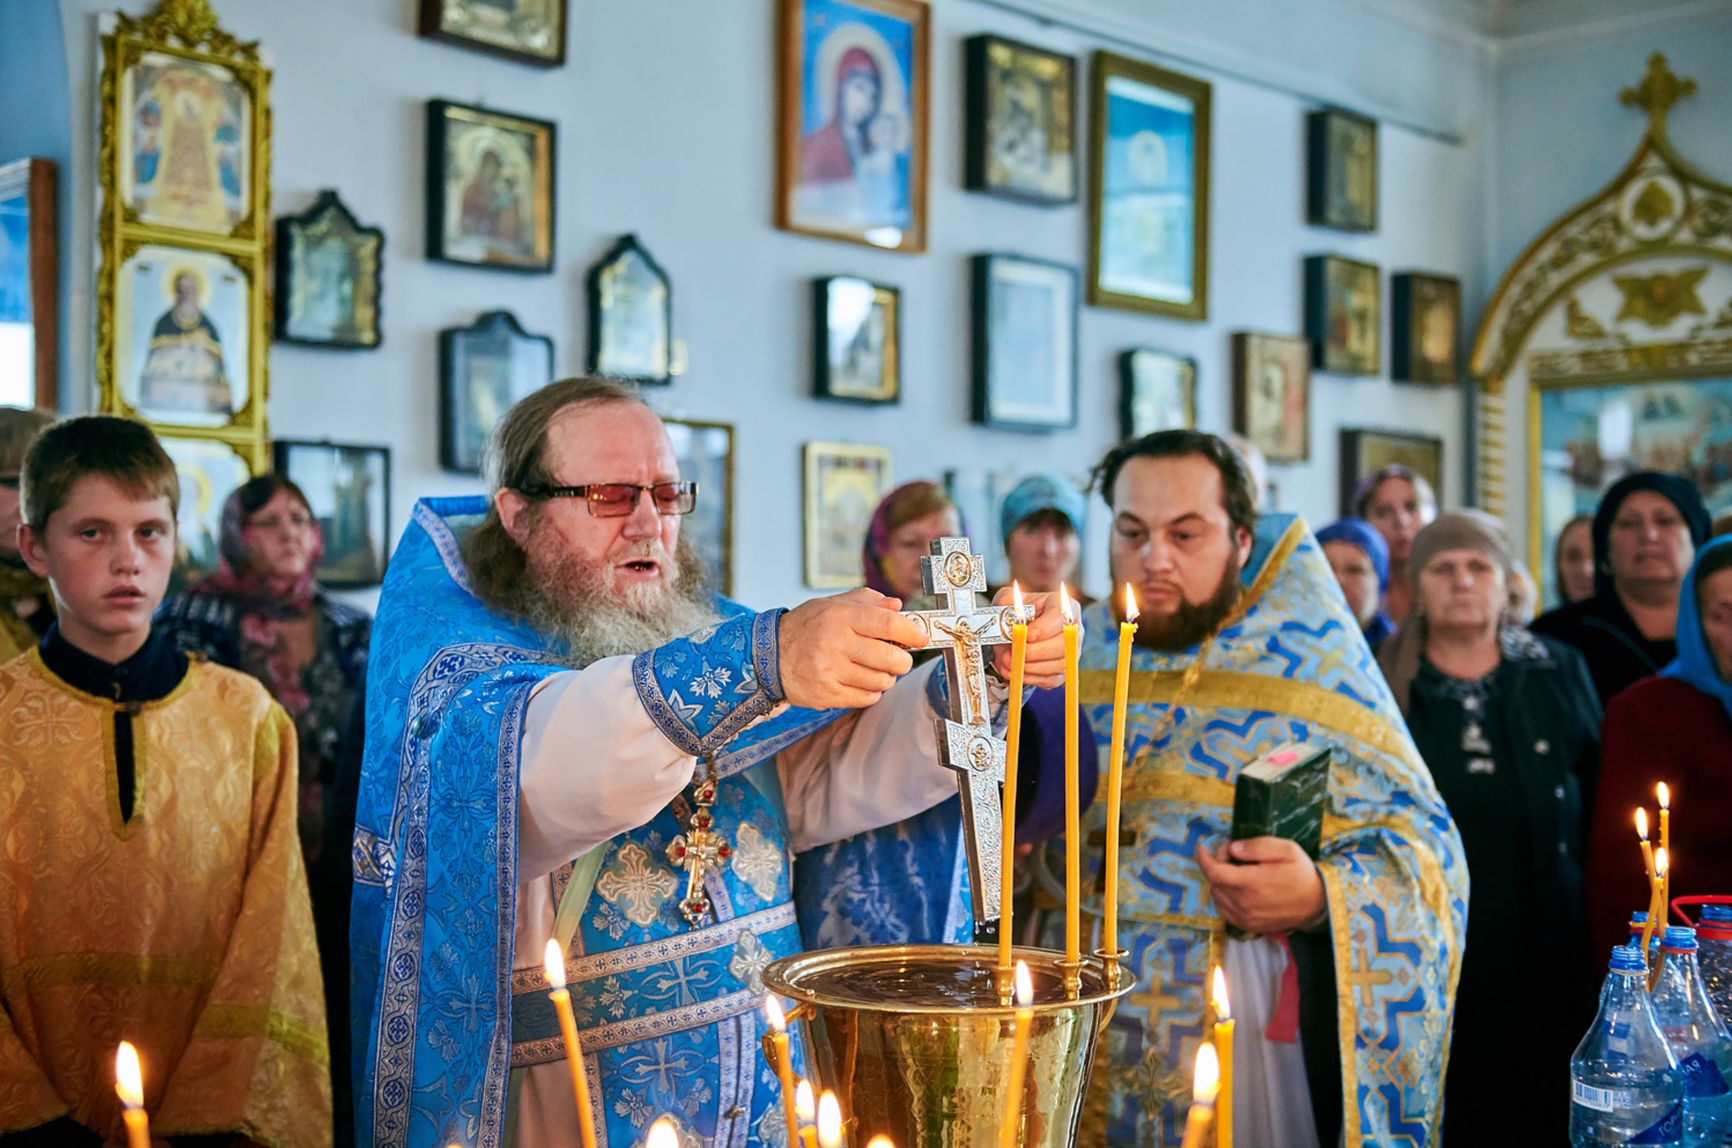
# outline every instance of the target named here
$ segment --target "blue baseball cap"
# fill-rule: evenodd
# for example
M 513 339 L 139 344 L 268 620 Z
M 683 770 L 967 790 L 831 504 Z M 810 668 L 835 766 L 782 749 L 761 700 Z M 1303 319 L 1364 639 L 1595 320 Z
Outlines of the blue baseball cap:
M 1081 490 L 1071 481 L 1059 475 L 1048 473 L 1037 473 L 1022 480 L 1006 495 L 1001 506 L 1001 538 L 1008 540 L 1014 529 L 1034 514 L 1047 510 L 1055 510 L 1063 514 L 1078 535 L 1082 534 L 1085 511 L 1085 499 Z

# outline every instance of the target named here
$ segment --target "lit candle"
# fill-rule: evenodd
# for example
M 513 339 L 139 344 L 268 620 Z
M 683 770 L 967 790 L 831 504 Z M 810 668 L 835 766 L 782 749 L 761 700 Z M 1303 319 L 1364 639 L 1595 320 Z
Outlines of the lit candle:
M 1670 855 L 1669 827 L 1670 815 L 1670 793 L 1668 783 L 1660 782 L 1655 786 L 1660 810 L 1660 847 Z M 1660 907 L 1661 919 L 1657 926 L 1662 929 L 1669 923 L 1670 910 L 1669 895 L 1669 867 L 1665 873 L 1656 872 L 1660 880 Z
M 1213 972 L 1212 1001 L 1216 1017 L 1214 1028 L 1214 1043 L 1218 1059 L 1218 1090 L 1216 1104 L 1216 1135 L 1215 1148 L 1232 1148 L 1233 1117 L 1232 1106 L 1234 1021 L 1232 1017 L 1224 972 L 1219 966 Z
M 1655 851 L 1654 862 L 1654 871 L 1650 883 L 1650 894 L 1649 911 L 1643 928 L 1641 951 L 1644 960 L 1648 960 L 1650 941 L 1659 919 L 1662 893 L 1662 887 L 1669 864 L 1669 853 L 1664 846 Z
M 1127 706 L 1132 644 L 1137 629 L 1136 620 L 1139 615 L 1131 584 L 1127 582 L 1124 588 L 1124 619 L 1120 624 L 1118 653 L 1111 735 L 1105 835 L 1103 940 L 1105 952 L 1114 959 L 1119 951 L 1117 935 L 1118 862 Z
M 1015 990 L 1017 1005 L 1014 1021 L 1014 1037 L 999 1140 L 1000 1148 L 1014 1148 L 1018 1143 L 1022 1119 L 1023 1095 L 1030 1029 L 1033 1015 L 1032 1004 L 1033 993 L 1031 979 L 1026 964 L 1019 959 L 1016 963 Z
M 817 1134 L 813 1125 L 816 1118 L 816 1105 L 812 1088 L 808 1081 L 800 1079 L 797 1084 L 795 1094 L 795 1109 L 798 1121 L 801 1148 L 817 1148 Z
M 1651 891 L 1655 874 L 1652 848 L 1648 836 L 1648 820 L 1645 808 L 1639 807 L 1634 811 L 1634 821 L 1644 861 L 1645 871 Z
M 595 1148 L 596 1143 L 590 1097 L 582 1050 L 577 1031 L 569 993 L 565 986 L 564 955 L 557 939 L 550 938 L 545 949 L 544 966 L 546 977 L 551 987 L 549 995 L 557 1011 L 578 1112 L 579 1131 L 583 1148 Z
M 151 1148 L 147 1114 L 144 1109 L 141 1065 L 136 1049 L 130 1042 L 123 1040 L 118 1047 L 115 1066 L 116 1076 L 116 1092 L 123 1105 L 123 1117 L 127 1131 L 129 1148 Z
M 671 1118 L 663 1115 L 651 1125 L 644 1143 L 644 1148 L 679 1148 L 679 1138 L 677 1130 Z
M 1016 807 L 1020 734 L 1027 634 L 1023 599 L 1018 585 L 1013 582 L 1013 604 L 1015 620 L 1011 628 L 1011 665 L 1004 784 L 1003 782 L 998 957 L 998 967 L 1007 970 L 1011 967 Z
M 867 1148 L 895 1148 L 894 1142 L 887 1136 L 882 1135 L 876 1135 L 868 1143 Z
M 817 1123 L 818 1139 L 820 1148 L 843 1148 L 843 1123 L 838 1101 L 833 1093 L 827 1090 L 819 1098 L 817 1113 Z
M 1063 619 L 1065 734 L 1065 850 L 1066 886 L 1065 960 L 1074 967 L 1080 960 L 1080 804 L 1078 703 L 1079 657 L 1079 627 L 1074 616 L 1067 588 L 1061 583 L 1060 600 Z
M 798 1144 L 798 1129 L 793 1104 L 794 1091 L 789 1039 L 786 1029 L 786 1018 L 777 1000 L 773 995 L 766 997 L 764 1010 L 772 1031 L 770 1039 L 775 1053 L 775 1064 L 771 1066 L 778 1076 L 790 1148 Z
M 1204 1041 L 1199 1048 L 1196 1060 L 1192 1103 L 1188 1114 L 1181 1148 L 1203 1148 L 1208 1135 L 1209 1126 L 1215 1111 L 1215 1102 L 1218 1086 L 1218 1060 L 1213 1044 Z

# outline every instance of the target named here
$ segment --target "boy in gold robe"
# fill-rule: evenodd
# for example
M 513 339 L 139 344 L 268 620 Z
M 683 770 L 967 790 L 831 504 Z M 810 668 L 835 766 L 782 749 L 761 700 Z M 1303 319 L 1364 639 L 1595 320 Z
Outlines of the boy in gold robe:
M 321 985 L 305 876 L 296 834 L 294 726 L 256 680 L 182 655 L 152 631 L 151 616 L 165 593 L 174 554 L 178 481 L 173 464 L 147 427 L 117 418 L 85 417 L 63 422 L 39 435 L 23 463 L 21 554 L 52 588 L 58 619 L 38 646 L 0 669 L 0 1080 L 0 1144 L 96 1145 L 123 1134 L 112 1066 L 118 1041 L 133 1041 L 144 1063 L 145 1105 L 157 1143 L 322 1148 L 331 1144 L 331 1101 Z

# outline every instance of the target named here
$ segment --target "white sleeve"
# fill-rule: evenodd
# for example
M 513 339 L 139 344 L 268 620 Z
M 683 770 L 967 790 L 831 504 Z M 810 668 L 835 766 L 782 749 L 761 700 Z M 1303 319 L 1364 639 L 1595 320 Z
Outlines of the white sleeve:
M 777 757 L 790 829 L 790 846 L 796 853 L 912 817 L 957 793 L 957 774 L 939 763 L 934 712 L 926 697 L 930 677 L 944 665 L 935 658 L 903 678 L 874 705 L 842 717 Z
M 520 774 L 518 850 L 518 881 L 527 882 L 552 871 L 613 837 L 649 822 L 691 782 L 696 760 L 675 747 L 650 718 L 633 685 L 631 656 L 603 659 L 581 670 L 562 672 L 549 677 L 530 698 L 525 715 Z

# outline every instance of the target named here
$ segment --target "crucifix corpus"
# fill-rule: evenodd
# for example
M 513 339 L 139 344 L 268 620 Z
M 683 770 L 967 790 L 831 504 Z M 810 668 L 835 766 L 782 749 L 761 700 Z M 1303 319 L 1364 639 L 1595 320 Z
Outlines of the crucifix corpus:
M 970 554 L 968 538 L 942 538 L 931 544 L 932 555 L 921 558 L 924 591 L 939 598 L 941 609 L 908 613 L 927 630 L 930 647 L 943 650 L 949 689 L 949 717 L 936 722 L 941 763 L 957 772 L 970 873 L 976 944 L 993 943 L 997 938 L 1002 858 L 1001 787 L 1005 776 L 1005 741 L 993 735 L 986 677 L 987 647 L 1009 643 L 1017 612 L 1014 606 L 995 607 L 976 600 L 987 588 L 984 556 Z M 1025 608 L 1025 622 L 1032 618 L 1032 610 Z

